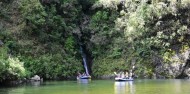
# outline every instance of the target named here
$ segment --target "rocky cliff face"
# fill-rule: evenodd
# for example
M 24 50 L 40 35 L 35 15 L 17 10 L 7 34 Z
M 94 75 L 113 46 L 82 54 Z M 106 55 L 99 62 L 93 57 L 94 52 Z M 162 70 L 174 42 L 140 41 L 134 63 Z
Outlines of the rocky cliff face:
M 189 63 L 190 65 L 190 59 L 189 57 L 190 53 L 190 49 L 186 50 L 186 51 L 182 53 L 176 54 L 175 55 L 170 58 L 172 58 L 170 63 L 163 63 L 156 66 L 155 70 L 156 78 L 185 78 L 190 77 L 190 68 Z

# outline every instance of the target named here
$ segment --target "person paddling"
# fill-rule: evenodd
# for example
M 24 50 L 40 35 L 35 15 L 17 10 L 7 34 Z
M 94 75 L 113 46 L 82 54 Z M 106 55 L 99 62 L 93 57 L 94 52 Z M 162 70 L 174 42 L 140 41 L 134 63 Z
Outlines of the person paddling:
M 125 78 L 127 78 L 128 80 L 129 76 L 128 71 L 126 71 Z
M 129 73 L 129 79 L 132 79 L 132 70 L 130 70 Z

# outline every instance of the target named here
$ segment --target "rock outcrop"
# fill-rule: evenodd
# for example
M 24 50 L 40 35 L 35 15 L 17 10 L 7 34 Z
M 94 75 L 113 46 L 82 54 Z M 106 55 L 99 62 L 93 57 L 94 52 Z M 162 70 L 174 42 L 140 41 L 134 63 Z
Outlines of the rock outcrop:
M 35 81 L 43 81 L 43 78 L 41 78 L 37 75 L 35 75 L 35 76 L 30 79 L 30 80 Z
M 0 47 L 4 44 L 1 39 L 0 42 Z
M 172 58 L 170 63 L 162 63 L 156 66 L 155 70 L 156 74 L 156 77 L 159 78 L 186 78 L 188 77 L 189 79 L 190 75 L 190 59 L 189 57 L 190 53 L 190 49 L 189 49 L 184 52 L 179 54 L 175 54 L 175 55 L 170 58 Z

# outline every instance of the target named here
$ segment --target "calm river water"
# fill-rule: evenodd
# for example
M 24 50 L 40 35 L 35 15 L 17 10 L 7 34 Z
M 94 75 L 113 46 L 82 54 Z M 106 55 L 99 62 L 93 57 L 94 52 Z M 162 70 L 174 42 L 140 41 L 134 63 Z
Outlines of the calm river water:
M 37 82 L 29 84 L 27 84 L 15 87 L 0 87 L 0 94 L 190 94 L 190 80 L 136 80 L 132 82 L 116 82 L 113 80 L 94 80 L 88 81 L 90 80 L 86 80 L 82 81 L 56 81 L 39 83 Z

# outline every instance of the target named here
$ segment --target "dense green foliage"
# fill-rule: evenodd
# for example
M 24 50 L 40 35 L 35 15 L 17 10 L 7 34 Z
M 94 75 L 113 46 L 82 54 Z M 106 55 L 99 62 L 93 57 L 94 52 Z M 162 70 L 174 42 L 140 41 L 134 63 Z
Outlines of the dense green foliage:
M 13 30 L 8 28 L 9 27 L 5 25 L 9 22 L 3 23 L 5 28 L 0 30 L 2 30 L 1 39 L 5 43 L 9 50 L 10 54 L 16 57 L 19 57 L 20 60 L 24 62 L 24 67 L 28 70 L 30 75 L 32 76 L 37 74 L 42 77 L 47 79 L 51 79 L 68 78 L 73 76 L 82 69 L 81 58 L 78 49 L 77 44 L 72 34 L 72 28 L 74 28 L 75 24 L 74 22 L 77 22 L 77 16 L 78 12 L 75 7 L 71 7 L 71 9 L 66 9 L 68 5 L 65 2 L 75 3 L 72 1 L 66 1 L 62 3 L 65 3 L 61 6 L 66 14 L 59 15 L 56 9 L 55 4 L 49 5 L 43 5 L 37 0 L 18 0 L 20 1 L 15 1 L 7 3 L 3 2 L 3 4 L 7 4 L 9 6 L 15 4 L 19 4 L 15 8 L 19 14 L 15 19 L 9 19 L 12 20 L 20 19 L 21 21 L 16 24 L 11 23 L 9 24 L 13 26 L 17 29 L 18 27 L 18 31 Z M 7 10 L 11 12 L 12 7 L 7 7 Z M 12 15 L 7 15 L 7 17 L 12 17 L 17 15 L 10 14 Z M 69 10 L 69 14 L 67 13 Z M 70 19 L 66 18 L 69 17 Z
M 56 9 L 55 4 L 44 6 L 38 1 L 40 0 L 23 0 L 23 2 L 21 6 L 22 15 L 26 21 L 26 23 L 27 27 L 24 27 L 23 33 L 27 36 L 27 39 L 22 40 L 21 46 L 22 45 L 24 46 L 20 47 L 20 48 L 22 55 L 22 60 L 26 62 L 25 65 L 32 75 L 37 74 L 43 77 L 48 79 L 67 78 L 67 77 L 75 75 L 77 71 L 79 71 L 83 68 L 81 68 L 77 66 L 82 66 L 80 62 L 81 62 L 80 59 L 77 59 L 77 51 L 78 49 L 76 45 L 77 45 L 72 35 L 71 31 L 75 23 L 71 22 L 75 22 L 78 12 L 75 8 L 71 8 L 70 14 L 64 14 L 60 15 L 58 14 Z M 30 43 L 26 45 L 25 42 L 29 41 Z M 65 5 L 63 3 L 63 8 L 66 9 Z M 70 17 L 72 19 L 67 19 L 66 16 Z M 63 12 L 68 12 L 68 10 L 64 10 Z M 65 1 L 68 2 L 73 2 L 71 1 Z
M 112 40 L 110 52 L 105 54 L 106 55 L 107 61 L 111 63 L 108 59 L 110 55 L 115 55 L 115 53 L 120 54 L 119 58 L 123 58 L 125 61 L 123 65 L 129 66 L 122 71 L 129 70 L 134 65 L 136 66 L 135 70 L 135 74 L 140 76 L 145 74 L 151 76 L 155 71 L 155 67 L 160 63 L 171 63 L 174 61 L 171 57 L 176 54 L 182 53 L 188 49 L 189 49 L 189 32 L 188 34 L 189 26 L 189 8 L 188 1 L 184 1 L 180 2 L 169 0 L 165 2 L 156 1 L 152 0 L 146 1 L 126 1 L 123 6 L 120 10 L 119 9 L 118 2 L 110 0 L 110 1 L 99 0 L 101 1 L 104 8 L 119 10 L 119 11 L 120 15 L 115 21 L 115 27 L 111 30 L 115 29 L 117 33 L 122 35 L 116 37 L 115 42 L 120 44 L 113 45 L 115 40 Z M 109 72 L 115 69 L 109 66 L 105 66 L 104 68 L 109 67 Z M 168 74 L 162 73 L 161 74 L 168 78 Z M 119 62 L 123 60 L 119 60 L 115 63 L 121 64 Z M 121 65 L 117 70 L 122 69 Z M 117 58 L 112 57 L 113 61 Z M 99 64 L 100 66 L 105 64 Z M 178 62 L 183 62 L 182 60 Z M 101 60 L 104 61 L 104 59 Z
M 92 70 L 93 76 L 98 77 L 105 75 L 110 74 L 114 71 L 123 71 L 130 70 L 134 64 L 135 66 L 135 73 L 140 76 L 143 74 L 147 74 L 151 76 L 155 70 L 154 69 L 159 62 L 164 63 L 171 63 L 173 62 L 171 58 L 174 54 L 183 52 L 189 49 L 189 33 L 190 15 L 188 0 L 183 0 L 180 2 L 173 0 L 149 0 L 145 1 L 137 0 L 127 0 L 124 2 L 120 2 L 120 0 L 7 0 L 9 1 L 4 0 L 0 2 L 0 41 L 4 42 L 0 47 L 1 51 L 0 64 L 0 81 L 18 79 L 26 76 L 30 77 L 36 74 L 46 79 L 61 79 L 74 77 L 78 71 L 82 72 L 83 70 L 81 53 L 80 52 L 80 46 L 82 45 L 85 49 L 84 53 L 93 57 Z M 22 65 L 24 62 L 24 68 Z
M 0 59 L 0 76 L 1 74 L 0 78 L 0 82 L 4 80 L 15 80 L 26 77 L 27 75 L 27 73 L 23 65 L 23 62 L 20 62 L 18 58 L 13 57 L 9 56 L 8 58 L 7 54 L 8 56 L 7 52 L 8 48 L 4 47 L 0 48 L 0 54 L 1 52 Z

